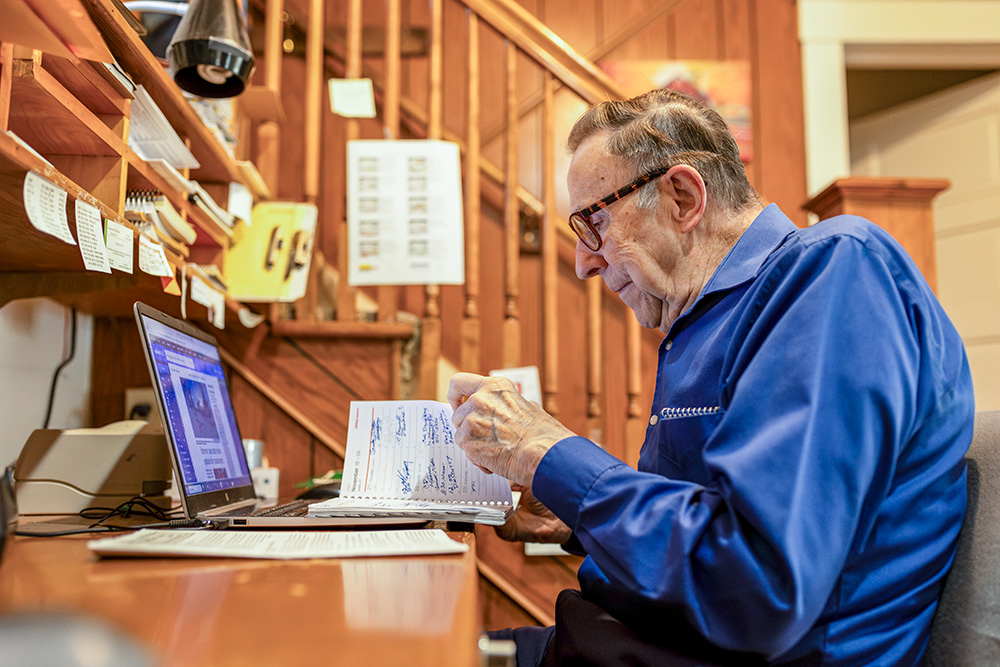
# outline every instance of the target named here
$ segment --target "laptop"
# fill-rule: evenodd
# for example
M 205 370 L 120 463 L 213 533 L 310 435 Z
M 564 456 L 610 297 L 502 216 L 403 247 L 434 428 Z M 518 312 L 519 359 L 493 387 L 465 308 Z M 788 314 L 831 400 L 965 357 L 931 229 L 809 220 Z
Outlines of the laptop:
M 278 506 L 266 506 L 256 496 L 217 343 L 214 337 L 191 324 L 161 312 L 141 302 L 135 302 L 134 311 L 175 473 L 175 484 L 186 518 L 210 521 L 215 528 L 259 527 L 288 528 L 415 523 L 426 521 L 412 518 L 359 516 L 335 517 L 307 517 L 309 501 L 300 501 Z

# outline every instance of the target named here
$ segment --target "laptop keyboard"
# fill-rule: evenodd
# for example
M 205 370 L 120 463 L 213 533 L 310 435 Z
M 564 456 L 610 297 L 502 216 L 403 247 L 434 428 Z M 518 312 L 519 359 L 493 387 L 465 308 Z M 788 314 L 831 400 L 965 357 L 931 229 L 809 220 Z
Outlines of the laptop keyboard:
M 259 509 L 250 513 L 250 516 L 284 517 L 291 516 L 303 516 L 307 514 L 309 505 L 314 501 L 302 500 L 298 500 L 273 507 Z

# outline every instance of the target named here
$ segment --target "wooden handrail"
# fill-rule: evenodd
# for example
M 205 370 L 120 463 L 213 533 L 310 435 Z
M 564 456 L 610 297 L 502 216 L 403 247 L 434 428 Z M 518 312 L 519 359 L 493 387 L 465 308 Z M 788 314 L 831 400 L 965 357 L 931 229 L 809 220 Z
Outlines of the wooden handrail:
M 530 56 L 587 102 L 592 104 L 611 97 L 621 97 L 617 86 L 610 77 L 574 49 L 520 5 L 512 0 L 458 0 L 473 10 L 481 19 L 495 28 L 502 35 L 513 42 L 522 51 Z

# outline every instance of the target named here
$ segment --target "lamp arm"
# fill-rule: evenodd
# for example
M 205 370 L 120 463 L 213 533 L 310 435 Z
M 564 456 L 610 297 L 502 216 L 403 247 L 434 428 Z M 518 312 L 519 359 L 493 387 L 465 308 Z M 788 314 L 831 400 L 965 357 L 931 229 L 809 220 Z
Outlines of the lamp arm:
M 132 11 L 161 13 L 178 16 L 184 16 L 188 9 L 188 4 L 179 2 L 171 2 L 164 0 L 135 0 L 123 3 L 126 8 Z

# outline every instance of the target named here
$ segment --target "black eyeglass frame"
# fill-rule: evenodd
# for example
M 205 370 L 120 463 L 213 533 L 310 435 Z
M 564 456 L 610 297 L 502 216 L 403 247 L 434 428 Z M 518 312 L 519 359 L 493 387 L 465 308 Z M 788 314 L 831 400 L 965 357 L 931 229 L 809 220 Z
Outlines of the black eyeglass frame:
M 569 217 L 569 224 L 572 230 L 589 250 L 596 252 L 602 247 L 604 241 L 591 221 L 591 217 L 597 212 L 618 201 L 656 179 L 665 174 L 672 167 L 659 167 L 642 175 L 633 181 L 591 205 L 573 212 Z

